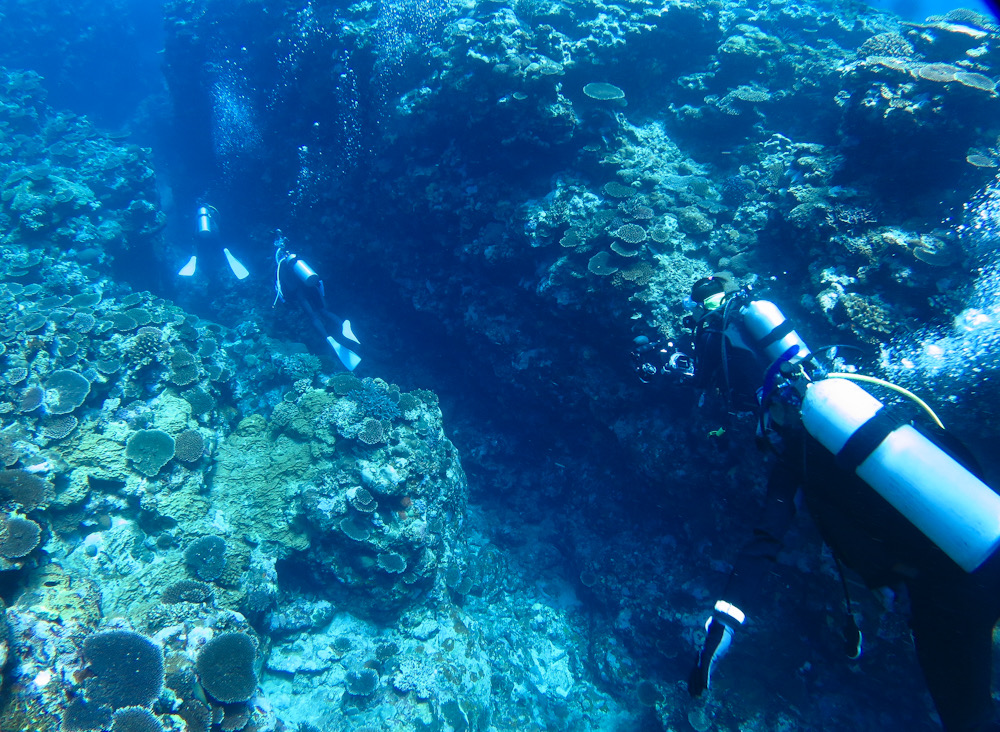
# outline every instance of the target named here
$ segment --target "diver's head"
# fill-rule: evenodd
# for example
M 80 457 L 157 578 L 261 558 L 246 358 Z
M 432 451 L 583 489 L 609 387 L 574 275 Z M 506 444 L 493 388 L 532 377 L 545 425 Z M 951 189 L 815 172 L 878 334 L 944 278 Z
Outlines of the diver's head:
M 698 280 L 693 284 L 690 297 L 692 301 L 702 307 L 707 311 L 715 310 L 721 306 L 732 286 L 732 280 L 722 274 L 716 274 Z

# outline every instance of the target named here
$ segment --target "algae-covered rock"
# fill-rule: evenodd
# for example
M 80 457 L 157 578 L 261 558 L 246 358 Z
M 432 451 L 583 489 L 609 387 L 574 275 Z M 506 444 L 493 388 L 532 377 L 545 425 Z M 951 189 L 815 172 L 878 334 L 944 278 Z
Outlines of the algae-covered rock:
M 280 434 L 272 439 L 265 419 L 257 414 L 241 421 L 236 430 L 219 444 L 214 478 L 211 489 L 213 514 L 210 523 L 237 537 L 268 546 L 280 555 L 294 549 L 305 549 L 310 541 L 295 522 L 298 511 L 298 496 L 303 483 L 316 474 L 309 445 Z

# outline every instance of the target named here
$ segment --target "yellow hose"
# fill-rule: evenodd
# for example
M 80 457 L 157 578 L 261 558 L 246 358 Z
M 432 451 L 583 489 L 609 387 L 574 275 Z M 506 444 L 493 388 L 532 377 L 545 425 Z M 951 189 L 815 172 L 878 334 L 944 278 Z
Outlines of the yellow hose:
M 926 412 L 939 428 L 945 429 L 944 425 L 928 404 L 915 394 L 904 388 L 881 379 L 860 374 L 836 372 L 827 374 L 828 377 L 842 378 L 879 385 L 894 391 L 910 399 Z

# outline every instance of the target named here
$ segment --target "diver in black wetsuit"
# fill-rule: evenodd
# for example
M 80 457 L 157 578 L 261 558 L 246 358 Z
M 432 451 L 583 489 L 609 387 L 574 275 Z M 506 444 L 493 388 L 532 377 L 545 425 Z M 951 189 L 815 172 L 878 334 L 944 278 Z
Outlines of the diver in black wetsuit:
M 195 252 L 181 268 L 178 272 L 179 277 L 194 277 L 199 257 L 203 258 L 203 249 L 211 242 L 213 246 L 218 245 L 219 231 L 217 220 L 218 212 L 214 206 L 204 205 L 198 207 L 196 215 L 196 229 L 197 235 Z M 243 280 L 249 276 L 249 272 L 243 264 L 231 253 L 229 247 L 220 247 L 230 269 L 238 280 Z
M 756 353 L 747 345 L 745 335 L 741 333 L 738 320 L 731 317 L 730 310 L 740 303 L 734 283 L 723 274 L 699 279 L 693 286 L 688 305 L 694 312 L 685 319 L 684 326 L 692 335 L 672 341 L 652 342 L 644 336 L 636 338 L 631 356 L 636 373 L 643 383 L 659 381 L 692 386 L 701 391 L 718 390 L 727 408 L 737 411 L 752 411 L 756 409 L 756 391 L 762 381 L 766 364 L 761 364 Z
M 290 300 L 299 305 L 309 318 L 313 326 L 330 347 L 346 369 L 352 372 L 361 361 L 361 357 L 338 340 L 328 329 L 328 324 L 336 326 L 338 335 L 343 339 L 361 345 L 352 330 L 350 321 L 342 319 L 327 309 L 324 284 L 315 271 L 300 257 L 287 249 L 287 241 L 279 230 L 276 239 L 275 306 L 280 302 L 284 303 Z
M 799 491 L 837 561 L 858 573 L 870 588 L 906 586 L 910 598 L 912 631 L 920 665 L 945 729 L 949 732 L 996 732 L 1000 726 L 991 697 L 992 631 L 1000 615 L 1000 528 L 1000 497 L 971 474 L 977 471 L 966 451 L 943 431 L 911 437 L 918 432 L 884 408 L 860 420 L 834 454 L 828 440 L 866 399 L 882 407 L 873 397 L 843 378 L 826 378 L 803 343 L 773 305 L 762 307 L 737 293 L 727 293 L 707 312 L 727 312 L 712 331 L 747 336 L 740 341 L 772 363 L 763 369 L 733 346 L 735 340 L 702 334 L 695 339 L 696 370 L 734 380 L 734 373 L 748 368 L 754 379 L 763 372 L 760 435 L 767 435 L 779 457 L 770 475 L 764 514 L 737 559 L 725 589 L 706 625 L 706 640 L 688 680 L 689 693 L 697 697 L 709 687 L 713 671 L 758 598 L 764 574 L 771 570 L 796 510 L 795 496 Z M 861 656 L 862 638 L 849 608 L 844 634 L 849 658 Z M 971 507 L 959 520 L 948 522 L 953 502 L 968 495 Z M 691 296 L 704 310 L 704 280 Z M 873 470 L 883 466 L 903 466 L 897 474 L 887 467 L 881 477 Z M 898 488 L 904 500 L 886 500 Z M 907 474 L 906 463 L 920 463 Z M 830 391 L 830 398 L 813 396 Z M 728 360 L 735 354 L 743 363 Z

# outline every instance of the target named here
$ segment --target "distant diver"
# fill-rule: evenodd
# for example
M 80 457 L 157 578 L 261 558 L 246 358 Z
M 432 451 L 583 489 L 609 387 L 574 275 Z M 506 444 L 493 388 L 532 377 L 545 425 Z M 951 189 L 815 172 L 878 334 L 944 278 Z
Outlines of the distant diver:
M 758 442 L 778 454 L 769 479 L 763 516 L 736 560 L 725 589 L 705 624 L 706 637 L 688 681 L 690 695 L 697 697 L 710 687 L 713 672 L 760 597 L 762 582 L 773 566 L 796 511 L 796 497 L 801 494 L 840 570 L 845 603 L 844 640 L 847 657 L 854 660 L 862 654 L 862 636 L 854 616 L 842 565 L 855 571 L 869 588 L 907 588 L 911 611 L 910 624 L 920 665 L 944 728 L 949 732 L 998 732 L 1000 725 L 991 696 L 993 629 L 1000 615 L 1000 495 L 981 480 L 973 457 L 943 426 L 927 405 L 901 387 L 855 373 L 828 373 L 773 303 L 754 298 L 747 287 L 739 291 L 727 277 L 715 276 L 697 281 L 691 293 L 690 342 L 677 345 L 637 338 L 631 358 L 643 383 L 658 379 L 721 390 L 731 410 L 741 410 L 748 400 L 748 384 L 757 383 Z M 887 407 L 857 384 L 876 382 L 916 401 L 926 425 L 903 416 L 900 404 Z
M 218 225 L 216 219 L 218 212 L 214 206 L 204 205 L 197 208 L 196 220 L 197 244 L 196 251 L 178 272 L 178 276 L 192 277 L 195 273 L 202 244 L 218 238 Z M 237 279 L 242 280 L 249 276 L 249 272 L 246 268 L 230 251 L 227 247 L 223 247 L 222 251 L 230 268 Z
M 333 314 L 327 307 L 324 284 L 316 272 L 298 255 L 288 251 L 287 240 L 279 229 L 275 242 L 276 252 L 275 293 L 274 306 L 292 299 L 305 311 L 316 330 L 329 345 L 347 371 L 353 371 L 361 361 L 361 357 L 330 334 L 325 323 L 329 322 L 335 326 L 341 338 L 359 345 L 359 341 L 352 331 L 350 321 Z

